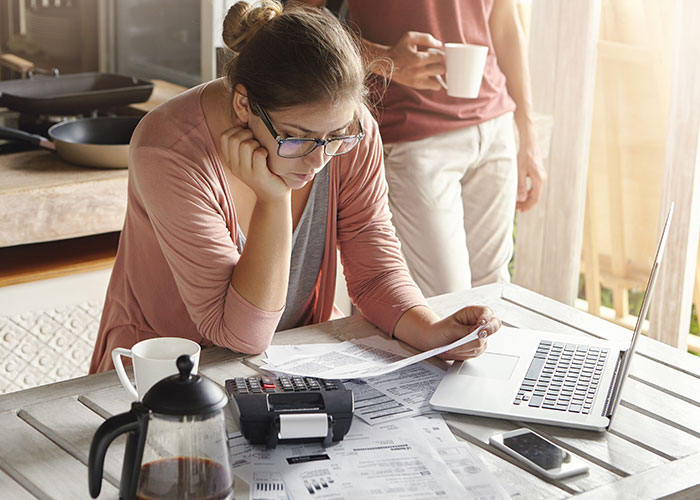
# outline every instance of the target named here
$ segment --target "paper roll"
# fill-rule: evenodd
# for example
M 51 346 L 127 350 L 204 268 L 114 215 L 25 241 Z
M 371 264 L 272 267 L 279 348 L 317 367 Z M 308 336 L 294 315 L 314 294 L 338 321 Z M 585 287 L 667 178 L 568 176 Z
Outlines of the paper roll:
M 280 415 L 280 424 L 279 439 L 288 439 L 311 438 L 326 437 L 328 433 L 328 418 L 326 413 L 314 413 L 312 414 L 284 414 Z

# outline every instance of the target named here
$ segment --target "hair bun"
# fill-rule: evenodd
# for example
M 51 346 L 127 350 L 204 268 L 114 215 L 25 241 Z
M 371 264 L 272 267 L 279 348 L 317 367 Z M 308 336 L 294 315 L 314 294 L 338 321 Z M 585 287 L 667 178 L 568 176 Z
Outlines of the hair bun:
M 237 2 L 230 7 L 223 22 L 222 38 L 227 47 L 238 54 L 264 25 L 276 17 L 281 15 L 283 11 L 282 4 L 276 0 L 262 0 L 254 6 L 245 1 L 241 1 Z

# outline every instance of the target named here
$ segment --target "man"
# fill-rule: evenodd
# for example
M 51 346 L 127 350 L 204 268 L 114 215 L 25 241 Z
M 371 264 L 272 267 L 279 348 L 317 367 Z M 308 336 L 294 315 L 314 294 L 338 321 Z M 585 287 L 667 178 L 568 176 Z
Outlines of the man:
M 374 67 L 375 73 L 391 77 L 378 110 L 393 221 L 412 275 L 426 296 L 430 296 L 499 281 L 509 281 L 508 264 L 513 252 L 512 230 L 514 210 L 527 211 L 539 200 L 546 177 L 534 129 L 526 46 L 516 7 L 516 0 L 379 0 L 348 0 L 348 23 L 361 37 L 368 60 L 380 60 Z M 445 73 L 443 55 L 427 49 L 443 47 L 446 42 L 468 43 L 487 46 L 489 50 L 479 96 L 473 100 L 448 96 L 435 76 Z M 513 121 L 518 129 L 519 147 L 516 151 Z

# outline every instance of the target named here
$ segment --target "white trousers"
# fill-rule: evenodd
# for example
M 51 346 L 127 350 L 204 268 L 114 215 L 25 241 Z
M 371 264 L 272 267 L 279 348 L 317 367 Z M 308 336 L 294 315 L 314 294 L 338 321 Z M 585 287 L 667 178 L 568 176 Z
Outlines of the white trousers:
M 513 223 L 517 190 L 517 158 L 512 113 L 507 113 L 484 123 L 410 142 L 389 144 L 384 147 L 386 174 L 389 187 L 389 202 L 399 239 L 412 276 L 427 297 L 509 279 L 508 265 L 513 252 Z

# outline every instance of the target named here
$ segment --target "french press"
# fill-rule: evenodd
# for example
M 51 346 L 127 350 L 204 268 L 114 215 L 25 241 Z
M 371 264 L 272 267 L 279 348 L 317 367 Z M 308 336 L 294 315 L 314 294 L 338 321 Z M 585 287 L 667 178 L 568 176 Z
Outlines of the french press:
M 223 409 L 227 403 L 227 397 L 218 385 L 198 375 L 191 375 L 193 364 L 188 355 L 181 355 L 176 362 L 179 373 L 159 381 L 144 396 L 142 402 L 133 402 L 130 411 L 110 417 L 97 429 L 91 444 L 88 465 L 88 483 L 91 496 L 97 498 L 101 489 L 105 454 L 112 441 L 121 434 L 128 433 L 120 485 L 120 498 L 126 500 L 138 499 L 227 500 L 233 496 L 233 481 L 230 467 Z

